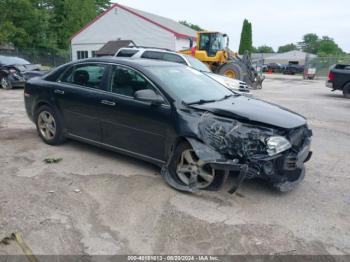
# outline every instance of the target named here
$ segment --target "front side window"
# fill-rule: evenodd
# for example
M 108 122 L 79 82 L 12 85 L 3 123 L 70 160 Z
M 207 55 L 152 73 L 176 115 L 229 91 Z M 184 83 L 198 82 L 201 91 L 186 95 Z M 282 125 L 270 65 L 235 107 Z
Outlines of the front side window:
M 188 61 L 191 67 L 195 68 L 197 70 L 204 72 L 211 72 L 207 65 L 204 64 L 204 63 L 197 59 L 192 56 L 188 55 L 184 55 Z
M 77 85 L 89 87 L 91 88 L 102 89 L 101 82 L 102 84 L 102 79 L 106 69 L 106 65 L 100 64 L 82 64 L 84 65 L 79 65 L 73 66 L 69 69 L 64 74 L 60 80 L 62 82 L 69 83 Z
M 186 65 L 186 63 L 184 59 L 180 56 L 175 54 L 164 52 L 150 51 L 146 51 L 142 54 L 141 58 L 145 58 L 150 59 L 160 60 L 172 62 L 184 64 Z
M 184 59 L 180 56 L 175 54 L 168 53 L 164 53 L 163 58 L 162 60 L 172 62 L 180 63 L 181 64 L 185 64 L 186 66 L 186 63 Z
M 128 96 L 133 97 L 135 92 L 141 90 L 147 89 L 151 89 L 155 91 L 153 87 L 148 80 L 144 78 L 141 74 L 136 71 L 129 68 L 124 67 L 120 66 L 113 66 L 111 76 L 109 87 L 109 91 L 110 91 L 116 94 Z

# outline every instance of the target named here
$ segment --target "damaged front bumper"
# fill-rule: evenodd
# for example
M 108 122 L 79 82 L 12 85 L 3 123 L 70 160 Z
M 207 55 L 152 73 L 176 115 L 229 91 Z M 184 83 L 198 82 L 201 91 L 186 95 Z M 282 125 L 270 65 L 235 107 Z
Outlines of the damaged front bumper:
M 242 163 L 237 159 L 225 159 L 217 151 L 213 156 L 212 149 L 202 143 L 191 138 L 189 141 L 197 154 L 202 160 L 216 170 L 222 170 L 226 172 L 226 179 L 229 174 L 237 176 L 236 182 L 230 188 L 228 192 L 232 194 L 237 191 L 242 182 L 246 179 L 261 178 L 270 182 L 279 192 L 288 192 L 295 188 L 305 177 L 305 170 L 304 163 L 308 161 L 312 156 L 312 152 L 310 149 L 311 140 L 307 139 L 304 143 L 302 149 L 298 152 L 292 149 L 275 156 L 262 158 L 250 159 L 249 162 Z

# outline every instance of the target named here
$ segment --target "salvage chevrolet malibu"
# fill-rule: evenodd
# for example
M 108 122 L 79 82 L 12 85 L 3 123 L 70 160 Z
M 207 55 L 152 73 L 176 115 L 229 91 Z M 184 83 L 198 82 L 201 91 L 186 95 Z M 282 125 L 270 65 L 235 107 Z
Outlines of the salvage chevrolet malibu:
M 291 190 L 304 178 L 305 170 L 304 163 L 311 158 L 310 144 L 312 133 L 305 118 L 284 108 L 259 100 L 236 94 L 209 77 L 194 69 L 175 63 L 138 59 L 134 60 L 121 58 L 96 58 L 73 62 L 62 66 L 42 77 L 29 80 L 24 88 L 25 104 L 28 116 L 35 123 L 39 135 L 45 143 L 52 145 L 60 144 L 67 138 L 78 140 L 148 161 L 161 166 L 161 175 L 169 185 L 179 190 L 193 192 L 199 190 L 218 190 L 224 183 L 229 175 L 236 175 L 236 181 L 229 191 L 234 192 L 244 179 L 261 178 L 268 180 L 274 187 L 281 191 Z

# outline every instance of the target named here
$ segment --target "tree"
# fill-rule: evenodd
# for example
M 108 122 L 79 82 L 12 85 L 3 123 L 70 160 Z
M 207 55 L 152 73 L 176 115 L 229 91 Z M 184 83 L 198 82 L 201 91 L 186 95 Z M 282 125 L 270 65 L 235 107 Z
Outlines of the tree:
M 254 46 L 252 49 L 254 53 L 274 53 L 274 51 L 272 47 L 265 45 L 263 45 L 256 48 Z
M 51 51 L 64 50 L 68 50 L 69 40 L 72 34 L 76 32 L 100 13 L 109 7 L 112 1 L 108 0 L 86 0 L 82 1 L 70 0 L 0 0 L 0 8 L 1 12 L 0 21 L 0 43 L 12 43 L 16 48 L 29 49 L 43 49 Z
M 252 51 L 252 26 L 250 22 L 246 19 L 243 21 L 243 25 L 242 27 L 240 43 L 239 48 L 239 54 L 243 55 L 245 51 L 248 51 L 250 54 Z
M 298 43 L 302 51 L 309 53 L 316 54 L 318 50 L 319 41 L 319 37 L 316 35 L 318 34 L 310 33 L 303 36 L 303 41 Z
M 298 48 L 295 44 L 291 43 L 289 44 L 287 44 L 279 47 L 277 52 L 280 53 L 288 52 L 291 51 L 298 50 Z
M 319 56 L 332 55 L 343 55 L 344 53 L 342 49 L 335 43 L 333 39 L 327 36 L 324 36 L 319 40 L 317 53 Z
M 111 0 L 95 0 L 95 4 L 97 12 L 100 13 L 104 11 L 110 7 L 112 3 L 111 4 Z
M 179 21 L 179 23 L 188 27 L 196 31 L 204 31 L 204 29 L 198 25 L 190 23 L 185 20 L 181 20 L 183 21 Z
M 299 43 L 300 48 L 301 47 L 302 51 L 310 53 L 317 54 L 322 56 L 329 55 L 340 55 L 344 54 L 343 50 L 337 45 L 333 39 L 327 36 L 322 36 L 324 37 L 320 38 L 315 34 L 311 34 L 311 33 L 303 36 L 303 41 Z

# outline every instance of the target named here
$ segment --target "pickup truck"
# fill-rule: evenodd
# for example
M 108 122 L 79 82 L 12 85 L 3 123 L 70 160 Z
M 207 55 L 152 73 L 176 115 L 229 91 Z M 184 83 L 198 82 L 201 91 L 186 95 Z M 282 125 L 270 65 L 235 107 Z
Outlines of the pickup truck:
M 327 82 L 326 81 L 326 86 L 333 89 L 331 90 L 333 91 L 338 90 L 342 90 L 343 92 L 344 97 L 349 98 L 350 100 L 350 65 L 338 64 L 337 64 L 330 69 Z

